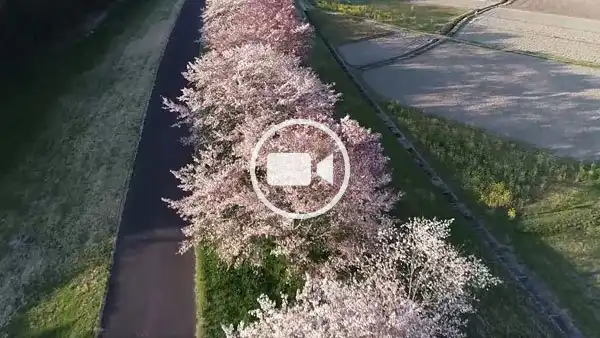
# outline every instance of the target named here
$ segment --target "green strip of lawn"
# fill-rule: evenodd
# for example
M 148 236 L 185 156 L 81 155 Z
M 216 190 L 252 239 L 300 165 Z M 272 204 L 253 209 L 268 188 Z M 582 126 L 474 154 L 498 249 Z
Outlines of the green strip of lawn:
M 348 114 L 362 124 L 382 134 L 386 154 L 391 160 L 394 183 L 406 194 L 396 209 L 397 216 L 404 219 L 418 216 L 444 218 L 456 218 L 453 229 L 453 240 L 468 253 L 472 253 L 487 261 L 488 265 L 497 276 L 504 277 L 502 269 L 495 265 L 488 252 L 479 245 L 476 236 L 431 184 L 428 177 L 414 163 L 410 154 L 400 147 L 392 133 L 377 117 L 372 107 L 363 100 L 354 84 L 340 68 L 322 41 L 316 39 L 311 59 L 312 66 L 324 82 L 335 82 L 335 89 L 343 94 L 343 101 L 337 106 L 337 116 L 344 116 Z M 247 311 L 257 307 L 256 299 L 262 292 L 277 297 L 280 292 L 291 293 L 302 283 L 300 279 L 287 275 L 286 265 L 283 261 L 273 260 L 267 263 L 265 268 L 255 269 L 248 266 L 237 268 L 227 268 L 209 248 L 197 248 L 198 256 L 198 268 L 201 269 L 203 294 L 197 294 L 203 309 L 201 317 L 205 327 L 201 330 L 205 338 L 222 337 L 221 322 L 226 325 L 249 319 Z M 552 337 L 556 335 L 546 318 L 539 316 L 519 288 L 509 280 L 505 280 L 504 284 L 483 295 L 479 313 L 471 318 L 468 332 L 470 336 L 501 337 L 511 336 L 520 337 Z
M 159 61 L 173 23 L 183 0 L 128 0 L 118 5 L 93 35 L 62 50 L 40 51 L 25 71 L 2 70 L 0 85 L 2 120 L 0 124 L 0 252 L 0 337 L 94 337 L 106 284 L 112 247 L 143 118 Z
M 452 7 L 428 5 L 409 3 L 397 0 L 348 1 L 332 0 L 316 0 L 314 3 L 315 7 L 325 11 L 337 12 L 347 16 L 368 19 L 400 27 L 431 33 L 438 33 L 450 22 L 455 18 L 467 12 L 469 10 Z
M 560 302 L 561 307 L 566 308 L 578 327 L 589 337 L 600 337 L 600 238 L 600 173 L 595 164 L 587 164 L 555 157 L 549 152 L 533 149 L 525 145 L 503 139 L 480 130 L 435 117 L 424 115 L 417 111 L 393 105 L 390 111 L 394 114 L 399 125 L 410 133 L 420 149 L 424 149 L 434 165 L 444 177 L 450 179 L 460 196 L 484 220 L 487 227 L 505 244 L 542 280 L 549 286 Z

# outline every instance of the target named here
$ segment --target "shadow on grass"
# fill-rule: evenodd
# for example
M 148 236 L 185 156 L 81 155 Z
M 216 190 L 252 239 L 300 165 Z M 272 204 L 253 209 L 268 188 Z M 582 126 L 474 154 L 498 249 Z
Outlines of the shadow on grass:
M 72 330 L 72 323 L 70 324 L 66 324 L 56 328 L 48 329 L 40 333 L 29 336 L 31 338 L 40 338 L 63 337 L 68 337 Z M 91 338 L 96 335 L 92 332 L 88 332 L 86 333 L 82 333 L 81 338 Z
M 46 337 L 50 338 L 57 337 L 96 337 L 93 330 L 97 327 L 98 316 L 104 290 L 104 282 L 108 273 L 106 257 L 99 257 L 84 266 L 80 266 L 62 274 L 45 274 L 43 281 L 31 284 L 24 290 L 24 294 L 30 296 L 25 307 L 21 308 L 12 319 L 9 325 L 0 331 L 10 337 Z
M 124 31 L 132 21 L 129 15 L 143 16 L 151 10 L 153 1 L 127 0 L 115 7 L 95 34 L 61 50 L 37 50 L 37 55 L 27 56 L 31 60 L 22 66 L 2 66 L 0 70 L 0 95 L 2 122 L 0 126 L 0 154 L 2 158 L 0 165 L 0 175 L 10 170 L 18 159 L 20 154 L 24 153 L 39 134 L 44 132 L 48 123 L 52 123 L 53 119 L 49 114 L 55 112 L 61 97 L 72 89 L 71 83 L 73 79 L 103 61 L 104 56 L 110 47 L 112 39 Z

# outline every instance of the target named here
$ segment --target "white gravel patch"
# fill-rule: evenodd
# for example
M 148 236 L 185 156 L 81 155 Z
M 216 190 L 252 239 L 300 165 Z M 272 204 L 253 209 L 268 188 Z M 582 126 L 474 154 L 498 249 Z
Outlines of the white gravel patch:
M 499 134 L 537 146 L 554 150 L 557 154 L 582 159 L 600 159 L 600 70 L 562 64 L 537 58 L 467 45 L 447 42 L 428 52 L 408 60 L 367 71 L 363 75 L 368 85 L 379 94 L 407 105 L 419 108 L 426 112 L 483 128 Z
M 562 15 L 579 17 L 600 20 L 600 0 L 518 0 L 509 6 L 514 8 Z
M 398 31 L 395 35 L 373 39 L 342 45 L 338 49 L 348 64 L 355 66 L 361 66 L 389 59 L 398 56 L 424 44 L 431 38 L 428 35 L 409 32 Z
M 532 12 L 503 8 L 499 8 L 479 16 L 459 32 L 459 38 L 500 47 L 531 52 L 550 54 L 560 57 L 600 64 L 600 21 L 587 19 Z

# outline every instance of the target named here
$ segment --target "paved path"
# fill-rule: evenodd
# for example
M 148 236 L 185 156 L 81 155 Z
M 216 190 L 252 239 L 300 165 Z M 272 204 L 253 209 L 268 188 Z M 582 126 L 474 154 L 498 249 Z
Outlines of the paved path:
M 600 69 L 569 65 L 524 55 L 448 41 L 415 57 L 383 65 L 376 63 L 403 54 L 428 37 L 409 33 L 348 44 L 338 47 L 340 53 L 350 65 L 367 69 L 362 75 L 367 84 L 381 95 L 421 109 L 432 114 L 436 114 L 486 129 L 539 147 L 551 149 L 559 155 L 588 160 L 600 160 Z M 600 21 L 502 8 L 489 11 L 464 28 L 457 38 L 514 49 L 523 49 L 594 62 L 600 61 Z M 450 0 L 442 3 L 474 7 L 489 5 L 489 1 L 463 0 Z M 415 0 L 415 2 L 438 3 L 442 0 Z
M 179 139 L 182 135 L 182 130 L 171 127 L 176 118 L 162 109 L 161 96 L 176 97 L 186 82 L 181 75 L 187 63 L 199 54 L 198 34 L 203 0 L 187 0 L 182 9 L 164 53 L 149 104 L 132 177 L 130 183 L 118 236 L 115 260 L 109 284 L 107 299 L 102 318 L 103 337 L 123 338 L 127 337 L 186 338 L 195 336 L 194 258 L 191 252 L 182 256 L 176 255 L 182 236 L 180 230 L 182 223 L 178 216 L 161 201 L 162 197 L 177 198 L 180 194 L 176 180 L 169 171 L 184 166 L 189 160 L 189 150 L 181 146 Z
M 600 20 L 585 19 L 566 16 L 525 11 L 508 8 L 497 8 L 479 16 L 460 31 L 457 37 L 468 40 L 504 48 L 555 55 L 559 57 L 600 64 Z M 596 4 L 600 9 L 600 0 Z
M 460 31 L 459 38 L 502 48 L 538 53 L 585 62 L 600 63 L 600 0 L 515 0 L 515 1 L 480 15 Z M 439 5 L 466 8 L 483 8 L 501 0 L 410 0 L 416 3 Z
M 427 52 L 411 59 L 366 71 L 362 75 L 369 86 L 384 97 L 397 100 L 403 104 L 420 108 L 428 113 L 435 114 L 480 127 L 537 146 L 554 150 L 557 154 L 583 159 L 600 159 L 600 69 L 570 66 L 532 57 L 450 42 L 447 42 Z

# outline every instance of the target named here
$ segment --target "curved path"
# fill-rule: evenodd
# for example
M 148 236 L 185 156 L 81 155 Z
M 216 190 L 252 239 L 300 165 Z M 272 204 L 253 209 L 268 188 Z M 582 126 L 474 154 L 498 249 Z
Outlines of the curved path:
M 200 49 L 198 38 L 201 12 L 204 0 L 186 0 L 172 32 L 161 61 L 147 110 L 140 142 L 121 220 L 106 301 L 102 315 L 100 337 L 151 337 L 162 338 L 173 337 L 182 338 L 195 337 L 196 314 L 195 309 L 194 280 L 195 267 L 193 254 L 189 252 L 182 256 L 176 254 L 182 237 L 180 229 L 182 225 L 181 219 L 160 200 L 164 197 L 177 198 L 181 193 L 177 186 L 178 182 L 169 171 L 183 167 L 190 159 L 190 151 L 180 144 L 181 129 L 171 127 L 176 117 L 163 110 L 161 96 L 177 97 L 186 83 L 181 74 L 189 61 L 198 56 Z

